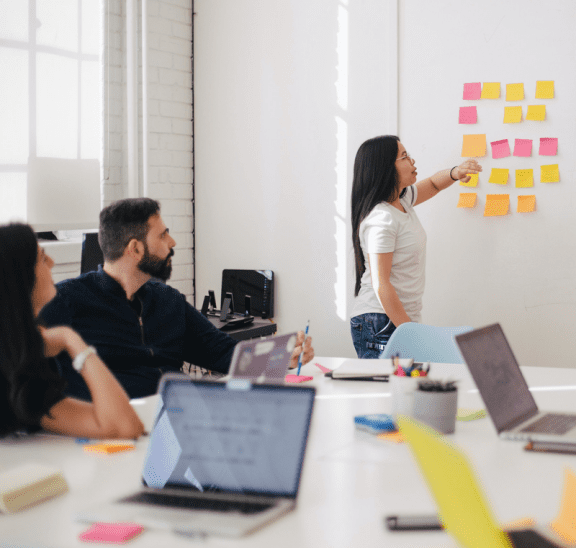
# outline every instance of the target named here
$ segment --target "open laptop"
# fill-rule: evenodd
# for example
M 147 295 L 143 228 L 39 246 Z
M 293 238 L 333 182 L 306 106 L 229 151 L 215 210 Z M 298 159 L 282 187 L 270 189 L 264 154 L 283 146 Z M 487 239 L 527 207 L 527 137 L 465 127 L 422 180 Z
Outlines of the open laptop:
M 297 333 L 291 333 L 284 335 L 278 335 L 264 339 L 241 341 L 236 345 L 230 365 L 229 374 L 232 378 L 244 379 L 254 382 L 259 381 L 277 383 L 283 383 L 288 369 L 297 338 Z
M 429 427 L 409 417 L 400 416 L 397 420 L 401 432 L 409 444 L 412 451 L 437 504 L 441 521 L 444 527 L 457 541 L 460 546 L 486 548 L 558 548 L 563 545 L 547 531 L 532 529 L 520 529 L 504 531 L 498 524 L 468 461 L 460 450 L 454 445 L 443 439 L 441 435 Z
M 457 343 L 499 435 L 504 438 L 518 440 L 561 441 L 572 442 L 576 441 L 576 414 L 540 412 L 538 408 L 500 325 L 496 324 L 455 336 Z
M 159 388 L 162 405 L 152 432 L 142 473 L 143 489 L 112 503 L 86 510 L 76 515 L 76 520 L 117 522 L 132 521 L 148 527 L 166 529 L 187 535 L 205 534 L 237 537 L 253 531 L 293 509 L 296 502 L 315 395 L 314 387 L 296 387 L 267 384 L 253 385 L 240 379 L 227 382 L 195 381 L 181 374 L 168 374 L 162 378 Z

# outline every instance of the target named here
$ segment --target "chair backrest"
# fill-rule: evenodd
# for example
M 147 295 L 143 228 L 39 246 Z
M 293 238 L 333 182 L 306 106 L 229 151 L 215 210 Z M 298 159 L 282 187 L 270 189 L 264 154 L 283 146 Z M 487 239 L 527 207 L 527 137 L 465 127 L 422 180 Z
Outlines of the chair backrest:
M 473 330 L 471 326 L 441 327 L 409 322 L 400 325 L 392 334 L 382 354 L 381 358 L 391 358 L 398 353 L 401 358 L 412 358 L 416 361 L 425 362 L 450 363 L 464 363 L 464 362 L 453 336 Z

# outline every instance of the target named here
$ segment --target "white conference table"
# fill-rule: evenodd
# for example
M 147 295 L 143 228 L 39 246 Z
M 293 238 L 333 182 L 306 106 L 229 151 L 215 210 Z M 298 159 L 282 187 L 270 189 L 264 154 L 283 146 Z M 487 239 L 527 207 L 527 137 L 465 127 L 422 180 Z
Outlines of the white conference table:
M 136 548 L 166 546 L 178 548 L 200 543 L 210 546 L 235 547 L 314 548 L 385 547 L 455 547 L 455 542 L 444 532 L 388 532 L 382 521 L 385 515 L 435 512 L 435 505 L 408 447 L 379 440 L 373 436 L 355 429 L 352 417 L 359 414 L 391 411 L 388 383 L 332 380 L 324 377 L 314 362 L 333 369 L 343 359 L 318 357 L 302 368 L 302 374 L 312 375 L 317 391 L 312 424 L 296 510 L 253 534 L 240 539 L 210 538 L 191 540 L 166 531 L 148 530 L 130 543 Z M 86 453 L 72 438 L 42 434 L 18 439 L 0 440 L 0 471 L 31 461 L 52 464 L 63 470 L 71 490 L 67 494 L 13 515 L 0 515 L 0 547 L 59 548 L 86 546 L 77 536 L 89 526 L 72 521 L 72 514 L 85 505 L 113 499 L 138 489 L 148 437 L 138 439 L 135 451 L 106 455 Z M 503 523 L 524 517 L 534 517 L 539 525 L 548 523 L 558 513 L 566 466 L 576 471 L 576 456 L 527 452 L 523 450 L 524 443 L 499 440 L 490 419 L 486 418 L 468 422 L 457 422 L 455 434 L 447 436 L 461 447 L 472 463 L 498 520 Z M 539 406 L 546 410 L 576 410 L 576 369 L 524 367 L 523 372 Z M 466 366 L 433 364 L 431 378 L 459 379 L 458 407 L 484 407 Z M 136 407 L 150 416 L 154 401 Z

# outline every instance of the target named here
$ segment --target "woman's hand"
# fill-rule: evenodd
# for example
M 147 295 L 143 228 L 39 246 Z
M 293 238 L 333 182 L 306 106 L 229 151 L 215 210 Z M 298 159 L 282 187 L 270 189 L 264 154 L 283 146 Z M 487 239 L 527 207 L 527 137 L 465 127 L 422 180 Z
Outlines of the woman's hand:
M 69 327 L 63 326 L 48 328 L 40 327 L 40 332 L 44 342 L 44 353 L 46 357 L 53 357 L 65 351 L 73 358 L 85 349 L 87 345 L 80 336 L 74 330 Z
M 451 175 L 452 177 L 465 183 L 470 181 L 471 177 L 468 175 L 472 174 L 476 174 L 482 171 L 482 167 L 478 163 L 477 161 L 472 159 L 468 159 L 458 166 L 452 170 Z

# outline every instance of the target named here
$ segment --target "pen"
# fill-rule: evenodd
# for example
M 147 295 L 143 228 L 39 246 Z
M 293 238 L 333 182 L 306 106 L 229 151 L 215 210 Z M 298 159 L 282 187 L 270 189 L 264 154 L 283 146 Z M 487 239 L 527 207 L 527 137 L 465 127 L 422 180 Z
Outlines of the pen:
M 300 354 L 298 364 L 297 375 L 299 377 L 302 364 L 302 357 L 304 353 L 304 347 L 306 339 L 309 329 L 310 320 L 308 320 L 305 330 L 304 339 L 302 343 L 302 351 Z

